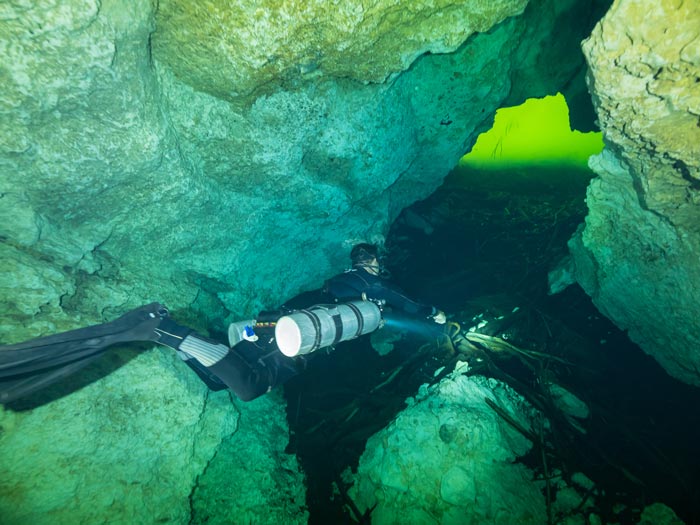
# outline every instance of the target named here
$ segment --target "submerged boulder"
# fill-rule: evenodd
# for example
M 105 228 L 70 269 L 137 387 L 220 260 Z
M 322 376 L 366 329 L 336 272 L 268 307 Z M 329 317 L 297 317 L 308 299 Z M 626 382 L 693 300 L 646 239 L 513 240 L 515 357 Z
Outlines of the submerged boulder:
M 528 403 L 504 383 L 479 376 L 468 377 L 459 368 L 436 385 L 422 387 L 417 395 L 390 425 L 370 438 L 361 459 L 350 494 L 361 511 L 371 510 L 372 524 L 423 523 L 427 524 L 500 523 L 538 524 L 547 523 L 547 510 L 541 482 L 534 481 L 534 472 L 516 460 L 530 450 L 533 444 L 492 408 L 486 400 L 498 406 L 524 429 L 533 428 L 536 413 Z
M 603 517 L 595 513 L 601 511 L 590 496 L 601 490 L 581 472 L 570 472 L 565 476 L 553 465 L 532 469 L 523 458 L 543 441 L 545 448 L 551 446 L 548 440 L 549 421 L 509 386 L 497 380 L 477 375 L 466 375 L 468 364 L 461 363 L 437 384 L 422 386 L 415 398 L 409 398 L 405 409 L 385 428 L 369 438 L 356 472 L 345 471 L 344 479 L 352 485 L 348 493 L 359 513 L 369 515 L 373 525 L 396 525 L 406 523 L 435 524 L 541 524 L 551 522 L 573 525 L 617 523 L 617 518 Z M 678 524 L 683 523 L 671 509 L 659 502 L 642 509 L 630 509 L 622 502 L 613 505 L 620 516 L 627 511 L 626 521 L 635 516 L 638 523 Z

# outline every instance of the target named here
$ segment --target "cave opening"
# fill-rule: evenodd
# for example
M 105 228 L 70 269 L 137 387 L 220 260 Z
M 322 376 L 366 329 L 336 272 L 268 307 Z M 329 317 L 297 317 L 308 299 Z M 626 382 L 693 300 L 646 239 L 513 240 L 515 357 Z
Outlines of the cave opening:
M 471 373 L 494 377 L 509 384 L 531 401 L 544 377 L 553 373 L 558 383 L 586 403 L 591 413 L 579 422 L 580 430 L 554 433 L 545 440 L 552 460 L 563 476 L 581 471 L 596 484 L 588 496 L 597 515 L 618 523 L 636 523 L 643 507 L 660 500 L 691 524 L 700 519 L 695 508 L 698 462 L 692 448 L 700 436 L 700 418 L 686 409 L 700 401 L 697 389 L 674 380 L 621 331 L 601 314 L 581 288 L 573 284 L 553 296 L 548 290 L 548 273 L 567 255 L 567 242 L 586 217 L 585 190 L 593 175 L 585 160 L 602 149 L 601 133 L 583 134 L 570 130 L 564 96 L 527 101 L 522 107 L 499 110 L 492 130 L 484 134 L 432 195 L 404 210 L 392 226 L 385 246 L 391 278 L 413 297 L 441 307 L 461 326 L 487 325 L 483 332 L 561 360 L 559 364 L 545 359 L 533 367 L 518 359 L 489 360 L 475 355 L 457 355 L 437 343 L 437 330 L 389 332 L 344 343 L 332 353 L 315 356 L 306 372 L 285 386 L 291 435 L 288 451 L 297 454 L 307 476 L 310 523 L 354 523 L 366 509 L 354 509 L 342 472 L 356 469 L 368 437 L 387 425 L 406 405 L 406 399 L 415 395 L 421 384 L 436 384 L 457 361 L 467 360 Z M 538 454 L 519 459 L 544 476 Z

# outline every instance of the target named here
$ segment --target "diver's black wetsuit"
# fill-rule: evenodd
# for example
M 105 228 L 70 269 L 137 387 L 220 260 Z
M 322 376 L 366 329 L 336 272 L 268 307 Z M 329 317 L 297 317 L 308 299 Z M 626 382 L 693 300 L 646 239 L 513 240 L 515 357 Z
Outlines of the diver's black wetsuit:
M 278 348 L 274 339 L 274 323 L 267 323 L 263 329 L 257 324 L 254 328 L 259 340 L 254 342 L 243 340 L 231 348 L 224 358 L 206 369 L 219 379 L 243 401 L 250 401 L 266 393 L 285 382 L 299 373 L 304 369 L 305 362 L 303 357 L 294 358 L 285 356 Z
M 398 309 L 408 314 L 426 318 L 437 313 L 437 309 L 432 306 L 422 304 L 409 299 L 399 287 L 379 276 L 372 274 L 361 268 L 353 268 L 326 281 L 324 290 L 337 301 L 343 301 L 360 298 L 365 295 L 366 299 L 385 302 L 389 307 Z
M 170 318 L 164 318 L 156 330 L 163 334 L 156 342 L 177 350 L 189 366 L 214 390 L 228 388 L 244 401 L 249 401 L 261 396 L 299 373 L 305 366 L 304 358 L 290 358 L 281 353 L 275 342 L 274 335 L 275 322 L 289 311 L 284 310 L 273 312 L 261 312 L 252 327 L 257 337 L 257 341 L 241 340 L 228 350 L 221 343 L 207 338 L 184 326 L 178 324 Z M 216 362 L 203 364 L 201 355 L 187 355 L 193 345 L 199 351 L 203 350 L 205 355 L 210 351 L 218 354 L 215 358 Z
M 388 306 L 411 316 L 427 318 L 439 311 L 434 307 L 416 302 L 407 297 L 401 289 L 387 280 L 369 273 L 363 269 L 353 269 L 333 277 L 327 281 L 322 291 L 309 292 L 287 302 L 281 311 L 275 315 L 268 314 L 268 322 L 260 326 L 260 317 L 254 329 L 259 338 L 257 342 L 242 341 L 234 346 L 224 358 L 207 369 L 224 382 L 242 400 L 253 399 L 282 384 L 303 370 L 306 364 L 304 356 L 290 358 L 280 352 L 274 340 L 274 322 L 291 309 L 306 308 L 313 304 L 350 301 L 365 298 L 371 300 L 384 302 Z

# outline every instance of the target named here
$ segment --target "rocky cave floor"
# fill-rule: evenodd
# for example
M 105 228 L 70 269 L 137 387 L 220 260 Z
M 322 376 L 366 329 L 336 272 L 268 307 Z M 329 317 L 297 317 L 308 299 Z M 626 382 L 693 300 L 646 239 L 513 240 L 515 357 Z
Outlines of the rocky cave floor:
M 609 522 L 635 523 L 643 506 L 660 501 L 673 508 L 687 524 L 700 523 L 697 506 L 700 459 L 695 450 L 700 439 L 700 416 L 694 408 L 700 400 L 700 390 L 674 380 L 595 309 L 587 295 L 575 285 L 554 296 L 547 295 L 547 273 L 567 252 L 566 243 L 585 216 L 585 188 L 592 173 L 563 167 L 486 172 L 457 168 L 432 196 L 404 211 L 388 235 L 386 264 L 397 283 L 413 296 L 447 311 L 449 319 L 467 328 L 489 318 L 492 323 L 479 331 L 501 337 L 521 348 L 550 355 L 556 358 L 529 359 L 510 354 L 483 353 L 466 355 L 445 344 L 441 332 L 403 332 L 391 352 L 381 357 L 366 337 L 340 345 L 331 355 L 318 353 L 309 361 L 308 370 L 285 387 L 291 436 L 288 452 L 297 454 L 307 474 L 310 523 L 356 523 L 340 474 L 348 467 L 355 469 L 368 437 L 388 424 L 423 383 L 437 382 L 457 359 L 469 361 L 472 372 L 502 379 L 536 405 L 550 407 L 540 385 L 550 376 L 587 403 L 591 414 L 582 424 L 585 434 L 569 427 L 554 410 L 547 413 L 553 429 L 543 436 L 548 467 L 565 473 L 583 472 L 597 484 L 589 496 L 595 503 L 595 512 Z M 540 476 L 544 474 L 541 454 L 520 458 Z

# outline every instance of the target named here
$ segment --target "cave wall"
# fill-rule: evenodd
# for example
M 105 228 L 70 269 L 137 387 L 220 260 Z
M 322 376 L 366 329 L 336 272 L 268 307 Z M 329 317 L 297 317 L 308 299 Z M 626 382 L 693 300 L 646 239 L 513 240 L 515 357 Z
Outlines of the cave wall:
M 269 523 L 306 523 L 304 478 L 295 457 L 282 453 L 287 444 L 285 409 L 276 398 L 266 397 L 244 405 L 225 390 L 213 393 L 193 374 L 183 374 L 180 359 L 171 352 L 137 352 L 115 349 L 101 364 L 114 369 L 99 382 L 99 372 L 80 390 L 27 410 L 0 410 L 0 521 L 3 525 L 99 523 L 217 523 L 208 517 L 224 505 L 244 522 L 258 522 L 256 516 L 269 515 Z M 219 453 L 222 449 L 245 451 L 241 456 Z M 135 366 L 115 366 L 128 356 Z
M 289 54 L 274 61 L 281 74 L 269 81 L 269 65 L 249 73 L 260 89 L 236 87 L 240 77 L 226 71 L 258 63 L 261 40 L 232 40 L 234 17 L 222 14 L 223 4 L 209 3 L 211 19 L 203 23 L 201 8 L 171 3 L 78 1 L 7 6 L 2 28 L 3 77 L 7 86 L 0 95 L 0 180 L 2 255 L 8 270 L 1 276 L 3 320 L 0 331 L 13 341 L 111 318 L 128 308 L 154 299 L 167 303 L 180 319 L 198 327 L 224 328 L 227 321 L 276 305 L 303 289 L 315 288 L 330 274 L 345 267 L 348 247 L 358 240 L 381 240 L 390 222 L 404 206 L 430 193 L 492 119 L 493 111 L 503 103 L 553 93 L 582 70 L 583 60 L 550 35 L 567 7 L 577 3 L 533 2 L 521 17 L 526 2 L 505 2 L 445 9 L 432 2 L 414 3 L 412 9 L 398 9 L 399 2 L 384 2 L 384 18 L 374 9 L 355 15 L 351 33 L 346 30 L 349 13 L 339 9 L 337 21 L 319 2 L 308 6 L 329 28 L 303 45 L 304 32 L 271 2 L 267 10 L 274 15 L 260 20 L 260 9 L 250 9 L 245 24 L 281 39 L 280 25 L 289 28 Z M 327 46 L 312 75 L 303 66 L 305 57 L 323 44 Z M 390 38 L 379 38 L 376 31 L 389 21 Z M 368 48 L 355 63 L 346 50 Z M 408 26 L 417 27 L 411 39 L 400 38 Z M 362 75 L 369 55 L 373 57 L 372 71 Z M 578 41 L 583 37 L 572 32 L 565 39 Z M 221 87 L 224 76 L 232 85 Z M 340 35 L 353 36 L 343 44 Z
M 588 82 L 606 146 L 602 154 L 591 159 L 590 164 L 598 176 L 591 182 L 587 196 L 588 213 L 585 224 L 570 243 L 576 266 L 576 278 L 604 314 L 629 333 L 630 338 L 656 359 L 673 376 L 691 384 L 700 384 L 700 196 L 700 5 L 696 2 L 617 0 L 583 45 L 589 65 Z
M 458 3 L 448 0 L 405 2 L 382 0 L 369 4 L 356 1 L 334 3 L 323 0 L 301 1 L 263 0 L 254 4 L 244 1 L 194 3 L 184 0 L 164 0 L 158 3 L 158 27 L 152 38 L 154 53 L 183 82 L 198 90 L 241 105 L 248 104 L 263 95 L 273 93 L 279 89 L 294 90 L 314 78 L 325 77 L 348 79 L 362 83 L 381 83 L 408 69 L 418 56 L 428 53 L 448 53 L 454 51 L 473 33 L 486 31 L 505 18 L 521 12 L 527 1 Z
M 242 4 L 220 19 L 227 3 L 209 3 L 208 22 L 175 3 L 77 1 L 9 5 L 3 23 L 4 80 L 0 161 L 2 168 L 2 249 L 9 271 L 3 275 L 3 331 L 16 339 L 100 320 L 151 299 L 161 300 L 189 321 L 223 328 L 225 315 L 242 316 L 279 303 L 301 289 L 317 286 L 329 273 L 343 268 L 349 245 L 360 239 L 380 239 L 397 210 L 433 189 L 463 151 L 475 128 L 487 126 L 491 113 L 509 92 L 508 70 L 514 42 L 505 26 L 494 38 L 451 63 L 446 54 L 426 57 L 430 78 L 407 71 L 399 84 L 375 82 L 398 73 L 421 52 L 453 50 L 477 29 L 484 29 L 522 12 L 525 2 L 500 2 L 478 11 L 466 6 L 445 11 L 431 1 L 406 11 L 387 1 L 383 11 L 364 14 L 360 3 L 353 4 L 368 42 L 342 41 L 340 29 L 325 32 L 334 37 L 317 72 L 309 78 L 303 66 L 306 49 L 317 49 L 320 41 L 299 41 L 305 34 L 294 31 L 278 46 L 289 47 L 290 56 L 275 61 L 285 72 L 277 83 L 270 83 L 267 68 L 258 65 L 250 81 L 264 86 L 257 91 L 238 86 L 240 78 L 232 73 L 255 63 L 261 50 L 259 39 L 228 41 L 240 28 L 231 26 L 245 10 L 245 27 L 254 23 L 270 39 L 283 38 L 279 28 L 296 26 L 274 1 L 264 10 Z M 397 56 L 398 32 L 378 40 L 376 26 L 387 23 L 387 28 L 425 25 Z M 356 70 L 354 78 L 332 67 L 352 46 L 373 51 L 344 66 Z M 344 9 L 315 13 L 332 28 L 347 23 Z M 377 63 L 364 78 L 360 69 L 371 53 Z M 307 29 L 309 12 L 292 10 Z M 221 93 L 221 70 L 231 84 Z M 291 269 L 287 261 L 314 261 Z M 449 128 L 439 123 L 449 113 L 453 122 Z M 259 12 L 270 12 L 266 20 L 258 20 Z M 442 19 L 443 32 L 433 26 Z
M 227 321 L 279 303 L 300 290 L 317 287 L 325 277 L 344 268 L 350 245 L 359 240 L 380 241 L 401 208 L 429 194 L 492 120 L 494 111 L 507 100 L 517 104 L 513 81 L 537 84 L 528 97 L 551 93 L 583 65 L 583 57 L 566 55 L 569 46 L 561 46 L 561 68 L 540 69 L 535 50 L 531 69 L 524 66 L 524 48 L 548 49 L 561 8 L 575 3 L 534 2 L 508 1 L 463 4 L 384 1 L 367 8 L 359 1 L 328 9 L 325 2 L 245 4 L 213 1 L 201 4 L 140 0 L 45 0 L 0 4 L 0 256 L 4 264 L 0 277 L 0 342 L 7 343 L 109 320 L 130 308 L 156 299 L 168 304 L 177 319 L 202 330 L 225 327 Z M 169 350 L 117 348 L 94 368 L 47 394 L 36 407 L 20 411 L 0 407 L 1 511 L 15 521 L 54 524 L 81 521 L 184 521 L 213 523 L 230 511 L 256 515 L 256 522 L 304 522 L 303 477 L 294 459 L 282 454 L 286 433 L 280 399 L 269 395 L 255 405 L 241 405 L 225 393 L 211 394 Z M 237 460 L 240 450 L 261 455 L 256 470 Z

